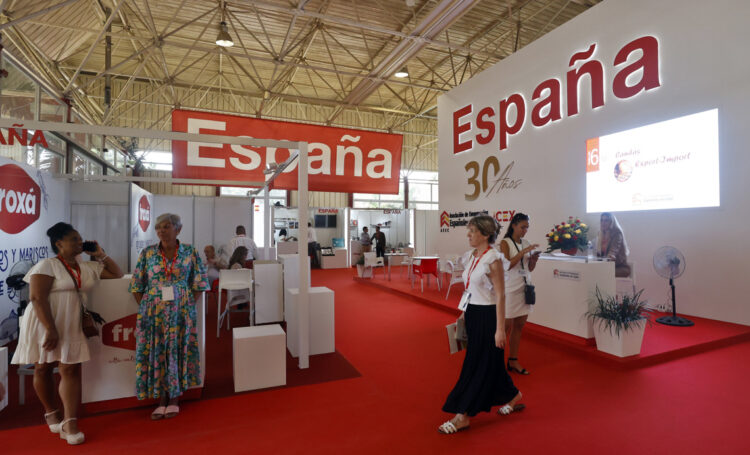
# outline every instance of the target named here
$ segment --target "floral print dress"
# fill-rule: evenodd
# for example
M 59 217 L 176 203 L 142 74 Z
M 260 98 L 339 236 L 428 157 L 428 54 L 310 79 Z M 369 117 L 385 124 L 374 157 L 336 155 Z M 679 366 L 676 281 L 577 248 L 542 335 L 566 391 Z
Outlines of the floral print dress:
M 189 388 L 200 384 L 200 356 L 198 343 L 197 316 L 193 293 L 210 289 L 205 270 L 199 255 L 191 245 L 179 244 L 176 257 L 171 265 L 171 275 L 166 274 L 165 265 L 171 262 L 164 259 L 157 244 L 145 248 L 140 255 L 129 288 L 130 293 L 143 293 L 138 312 L 136 328 L 136 395 L 138 399 L 160 398 L 163 390 L 167 390 L 170 398 L 176 398 Z M 163 286 L 173 286 L 174 300 L 164 301 L 161 294 Z

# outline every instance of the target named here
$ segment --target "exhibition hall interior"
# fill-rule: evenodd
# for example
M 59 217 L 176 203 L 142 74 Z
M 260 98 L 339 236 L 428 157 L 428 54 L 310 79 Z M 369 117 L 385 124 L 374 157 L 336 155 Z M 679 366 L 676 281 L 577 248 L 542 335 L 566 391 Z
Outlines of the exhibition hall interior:
M 77 450 L 81 453 L 173 453 L 346 454 L 490 452 L 600 454 L 682 453 L 749 454 L 750 442 L 738 428 L 750 403 L 744 380 L 750 375 L 750 305 L 747 292 L 748 154 L 750 3 L 742 0 L 280 0 L 0 0 L 0 454 Z

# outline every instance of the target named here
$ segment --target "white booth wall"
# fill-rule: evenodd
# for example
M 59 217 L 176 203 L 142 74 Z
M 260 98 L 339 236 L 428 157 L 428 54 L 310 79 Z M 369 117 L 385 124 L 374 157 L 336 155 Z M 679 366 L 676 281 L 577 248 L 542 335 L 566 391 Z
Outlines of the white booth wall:
M 410 242 L 410 223 L 409 210 L 389 209 L 351 209 L 350 222 L 351 229 L 349 235 L 353 238 L 359 239 L 359 237 L 362 233 L 363 227 L 368 227 L 368 232 L 371 237 L 375 232 L 375 227 L 381 224 L 381 231 L 386 235 L 386 244 L 393 248 L 397 248 L 400 242 L 406 247 Z M 356 227 L 353 225 L 356 219 Z M 385 224 L 390 221 L 390 225 Z
M 591 239 L 598 234 L 599 213 L 586 214 L 585 140 L 718 107 L 721 207 L 625 212 L 616 213 L 630 245 L 630 259 L 636 265 L 637 288 L 645 288 L 645 297 L 655 305 L 668 300 L 668 283 L 653 271 L 652 254 L 663 245 L 672 245 L 684 253 L 687 265 L 684 275 L 676 280 L 678 312 L 750 325 L 750 309 L 743 277 L 747 268 L 747 226 L 750 219 L 746 173 L 750 166 L 750 156 L 746 149 L 750 140 L 747 107 L 750 102 L 750 61 L 747 57 L 747 45 L 750 41 L 750 2 L 743 0 L 719 0 L 712 2 L 687 2 L 680 0 L 609 0 L 594 7 L 440 97 L 438 103 L 440 210 L 449 213 L 484 210 L 503 219 L 505 212 L 523 211 L 532 217 L 527 240 L 545 245 L 545 232 L 570 215 L 578 216 L 591 225 Z M 613 77 L 625 67 L 640 58 L 642 51 L 637 51 L 623 64 L 614 66 L 614 57 L 625 44 L 647 35 L 655 36 L 659 44 L 659 86 L 622 100 L 613 95 Z M 479 145 L 476 136 L 487 132 L 476 128 L 478 111 L 488 105 L 497 113 L 500 101 L 515 93 L 523 95 L 526 103 L 526 120 L 520 132 L 510 136 L 508 149 L 499 152 L 498 134 L 487 145 Z M 579 114 L 568 117 L 565 83 L 571 57 L 596 43 L 596 50 L 587 61 L 598 60 L 604 67 L 605 104 L 592 110 L 590 80 L 586 75 L 579 85 Z M 473 201 L 464 196 L 474 191 L 466 165 L 473 160 L 482 165 L 489 156 L 495 156 L 509 179 L 519 183 L 516 188 L 481 194 Z M 553 78 L 561 82 L 561 119 L 538 128 L 531 124 L 532 96 L 537 84 Z M 453 254 L 468 249 L 464 227 L 439 226 L 439 251 Z M 461 122 L 471 121 L 471 130 L 460 135 L 460 141 L 474 139 L 473 149 L 454 155 L 454 111 L 471 104 L 474 111 Z M 636 72 L 628 83 L 638 82 L 643 74 Z M 516 118 L 511 107 L 508 124 Z M 492 120 L 497 128 L 497 115 Z
M 84 240 L 96 240 L 113 260 L 119 265 L 122 270 L 128 270 L 129 239 L 129 183 L 70 182 L 70 199 L 71 223 L 79 232 Z
M 309 219 L 312 224 L 319 244 L 323 247 L 332 247 L 333 242 L 332 238 L 345 238 L 346 212 L 346 208 L 309 208 Z M 286 223 L 290 220 L 298 220 L 298 209 L 293 207 L 273 207 L 274 231 L 274 239 L 278 238 L 280 227 L 282 222 Z M 314 227 L 314 219 L 315 215 L 336 215 L 336 228 L 318 228 Z M 299 237 L 298 229 L 290 227 L 285 227 L 288 236 Z
M 166 196 L 162 195 L 154 195 L 154 211 L 155 217 L 163 213 L 174 213 L 180 216 L 183 224 L 179 239 L 183 242 L 192 244 L 204 259 L 203 251 L 204 247 L 210 244 L 214 246 L 217 252 L 227 261 L 232 254 L 228 249 L 229 242 L 235 235 L 235 231 L 238 224 L 244 226 L 249 234 L 250 230 L 250 220 L 251 206 L 249 198 L 233 197 Z

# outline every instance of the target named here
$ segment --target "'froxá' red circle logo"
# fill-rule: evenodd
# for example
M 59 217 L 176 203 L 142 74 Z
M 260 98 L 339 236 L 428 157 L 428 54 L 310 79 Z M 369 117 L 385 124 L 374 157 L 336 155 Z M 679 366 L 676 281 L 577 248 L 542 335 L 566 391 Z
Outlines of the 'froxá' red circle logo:
M 147 196 L 143 195 L 139 200 L 138 209 L 138 221 L 141 228 L 143 232 L 146 232 L 150 224 L 151 212 L 151 207 L 148 200 Z
M 22 167 L 12 164 L 0 165 L 0 230 L 10 234 L 16 234 L 23 231 L 40 217 L 40 205 L 41 189 Z

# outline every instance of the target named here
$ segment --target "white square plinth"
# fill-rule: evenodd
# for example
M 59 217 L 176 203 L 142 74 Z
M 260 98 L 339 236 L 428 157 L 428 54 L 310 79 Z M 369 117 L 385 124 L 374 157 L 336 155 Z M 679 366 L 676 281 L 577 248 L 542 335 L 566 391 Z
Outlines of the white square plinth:
M 310 287 L 309 292 L 309 313 L 310 317 L 309 334 L 309 354 L 312 355 L 335 352 L 335 320 L 334 291 L 324 287 Z M 287 288 L 285 302 L 287 306 L 286 310 L 287 324 L 287 346 L 292 356 L 296 358 L 299 354 L 297 296 L 298 298 L 298 288 Z
M 286 365 L 285 334 L 279 324 L 270 325 L 233 328 L 233 366 L 234 388 L 235 392 L 253 390 L 277 386 L 286 385 Z

